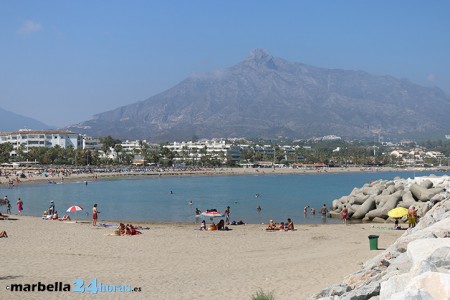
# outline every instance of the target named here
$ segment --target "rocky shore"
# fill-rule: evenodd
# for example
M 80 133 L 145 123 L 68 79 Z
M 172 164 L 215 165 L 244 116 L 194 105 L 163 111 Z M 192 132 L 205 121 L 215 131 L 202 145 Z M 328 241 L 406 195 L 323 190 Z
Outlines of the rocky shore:
M 450 177 L 446 176 L 439 177 L 431 176 L 412 179 L 396 179 L 392 181 L 380 181 L 369 184 L 360 189 L 356 189 L 349 195 L 333 202 L 333 214 L 337 214 L 345 202 L 352 210 L 352 217 L 365 220 L 375 220 L 379 222 L 388 222 L 392 220 L 387 216 L 387 211 L 398 206 L 405 207 L 413 205 L 419 208 L 420 220 L 416 227 L 408 229 L 395 243 L 375 257 L 364 264 L 362 269 L 346 277 L 342 283 L 330 286 L 309 299 L 347 299 L 351 300 L 368 299 L 450 299 L 450 199 L 447 194 L 450 187 Z

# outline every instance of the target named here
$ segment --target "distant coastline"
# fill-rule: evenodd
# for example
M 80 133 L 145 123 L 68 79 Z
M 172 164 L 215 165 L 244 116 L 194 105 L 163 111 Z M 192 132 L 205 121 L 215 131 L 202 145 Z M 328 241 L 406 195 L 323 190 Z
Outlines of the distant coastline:
M 450 167 L 445 166 L 437 168 L 414 168 L 372 167 L 322 168 L 311 169 L 295 168 L 192 168 L 186 169 L 164 168 L 134 169 L 126 171 L 117 169 L 113 170 L 106 168 L 78 169 L 74 168 L 62 168 L 54 169 L 53 172 L 39 173 L 43 169 L 31 168 L 1 168 L 0 184 L 7 185 L 12 181 L 14 185 L 32 183 L 32 184 L 53 182 L 57 183 L 62 182 L 105 180 L 113 179 L 157 177 L 162 176 L 228 176 L 251 175 L 280 175 L 303 174 L 323 174 L 367 172 L 388 172 L 409 171 L 421 172 L 425 171 L 432 172 L 446 172 L 450 171 Z M 19 175 L 23 173 L 25 177 Z

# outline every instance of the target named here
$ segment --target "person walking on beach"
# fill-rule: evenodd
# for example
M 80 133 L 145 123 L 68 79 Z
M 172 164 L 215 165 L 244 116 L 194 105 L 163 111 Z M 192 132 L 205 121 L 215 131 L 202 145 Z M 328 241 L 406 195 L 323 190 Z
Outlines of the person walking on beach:
M 225 208 L 225 214 L 226 222 L 225 220 L 226 225 L 230 225 L 230 206 L 227 206 L 226 210 Z
M 345 224 L 347 224 L 348 212 L 348 210 L 345 204 L 344 206 L 341 213 L 342 222 Z
M 97 209 L 97 204 L 94 204 L 94 205 L 92 209 L 92 219 L 93 217 L 92 225 L 95 226 L 96 226 L 97 221 L 98 217 L 98 213 L 99 213 Z
M 20 197 L 19 199 L 18 197 L 17 204 L 18 214 L 21 215 L 22 215 L 23 207 L 23 202 Z

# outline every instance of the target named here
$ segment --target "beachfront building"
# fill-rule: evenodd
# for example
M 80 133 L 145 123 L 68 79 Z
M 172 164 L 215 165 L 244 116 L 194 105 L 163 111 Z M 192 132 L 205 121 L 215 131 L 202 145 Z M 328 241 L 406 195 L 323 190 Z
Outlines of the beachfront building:
M 64 148 L 73 147 L 73 149 L 79 149 L 82 145 L 82 140 L 79 134 L 70 131 L 60 130 L 41 130 L 21 129 L 15 132 L 0 133 L 0 144 L 9 143 L 13 146 L 13 151 L 12 156 L 19 149 L 25 153 L 27 153 L 31 147 L 42 147 L 51 148 L 57 146 Z
M 164 145 L 163 147 L 168 149 L 172 152 L 176 154 L 176 156 L 174 160 L 185 161 L 189 160 L 194 162 L 202 159 L 202 157 L 207 157 L 213 159 L 217 159 L 224 163 L 225 163 L 229 160 L 237 162 L 241 160 L 241 150 L 239 146 L 228 143 L 224 140 L 218 140 L 215 139 L 211 140 L 202 140 L 195 142 L 191 141 L 187 142 L 175 142 L 171 144 Z
M 141 153 L 144 149 L 148 152 L 159 152 L 160 148 L 159 144 L 151 144 L 149 143 L 145 140 L 138 140 L 132 141 L 126 140 L 120 144 L 121 148 L 123 152 L 132 154 L 135 153 Z
M 101 150 L 102 148 L 102 144 L 100 141 L 100 139 L 87 136 L 88 135 L 83 135 L 81 139 L 82 141 L 82 149 L 89 150 Z

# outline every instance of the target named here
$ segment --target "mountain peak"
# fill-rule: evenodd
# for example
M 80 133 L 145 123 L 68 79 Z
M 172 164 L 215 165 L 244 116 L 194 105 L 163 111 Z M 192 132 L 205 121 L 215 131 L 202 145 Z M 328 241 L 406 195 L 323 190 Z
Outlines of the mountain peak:
M 260 49 L 255 49 L 248 54 L 247 60 L 252 60 L 257 61 L 266 62 L 274 58 L 273 57 L 266 49 L 258 48 Z

